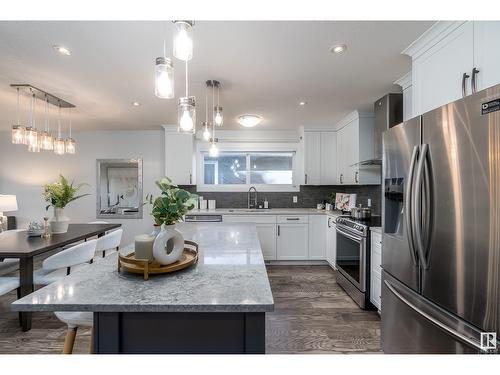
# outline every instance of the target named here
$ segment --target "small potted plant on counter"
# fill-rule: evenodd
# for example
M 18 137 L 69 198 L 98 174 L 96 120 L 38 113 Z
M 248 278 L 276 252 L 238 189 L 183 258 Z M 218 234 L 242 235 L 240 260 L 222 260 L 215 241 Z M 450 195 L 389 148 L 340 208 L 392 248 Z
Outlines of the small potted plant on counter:
M 69 218 L 64 215 L 64 208 L 71 202 L 91 194 L 85 194 L 77 195 L 78 191 L 87 184 L 83 183 L 75 186 L 73 180 L 71 183 L 61 174 L 58 182 L 46 184 L 43 187 L 44 190 L 43 195 L 45 201 L 49 203 L 46 207 L 47 211 L 51 205 L 54 209 L 54 216 L 50 221 L 51 229 L 53 234 L 67 233 L 69 222 Z
M 154 242 L 153 249 L 153 256 L 157 262 L 164 265 L 173 263 L 179 259 L 182 254 L 184 247 L 184 239 L 181 233 L 176 229 L 175 224 L 183 219 L 184 215 L 194 208 L 197 201 L 197 195 L 188 192 L 175 186 L 167 176 L 159 181 L 156 181 L 156 185 L 161 189 L 161 195 L 153 200 L 152 215 L 156 225 L 161 225 L 161 230 Z

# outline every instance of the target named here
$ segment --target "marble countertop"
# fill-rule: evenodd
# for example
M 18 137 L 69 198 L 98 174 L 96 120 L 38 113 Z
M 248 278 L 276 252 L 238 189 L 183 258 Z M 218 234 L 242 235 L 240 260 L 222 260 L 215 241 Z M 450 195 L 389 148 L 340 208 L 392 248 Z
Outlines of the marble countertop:
M 237 208 L 233 209 L 227 208 L 222 208 L 218 209 L 208 210 L 203 210 L 197 209 L 193 210 L 188 214 L 197 215 L 195 214 L 214 215 L 323 215 L 338 216 L 342 215 L 342 211 L 332 211 L 320 210 L 313 208 L 282 208 L 260 209 L 253 209 Z
M 117 271 L 117 257 L 116 253 L 64 278 L 14 302 L 10 307 L 15 311 L 87 311 L 110 312 L 260 312 L 273 311 L 274 303 L 255 225 L 242 223 L 179 223 L 178 228 L 186 238 L 199 243 L 199 260 L 197 264 L 185 270 L 171 274 L 150 276 L 149 281 L 144 281 L 142 275 L 131 274 Z M 132 251 L 130 246 L 122 251 Z

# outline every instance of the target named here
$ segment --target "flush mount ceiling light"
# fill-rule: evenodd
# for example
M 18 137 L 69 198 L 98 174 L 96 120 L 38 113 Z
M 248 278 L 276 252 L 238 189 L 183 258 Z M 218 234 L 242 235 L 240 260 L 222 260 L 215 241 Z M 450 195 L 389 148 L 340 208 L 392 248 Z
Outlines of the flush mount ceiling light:
M 246 127 L 254 127 L 259 124 L 260 124 L 262 120 L 263 120 L 261 116 L 253 114 L 246 114 L 238 116 L 238 123 L 243 126 Z
M 178 20 L 173 22 L 175 26 L 175 32 L 173 44 L 173 55 L 178 59 L 183 61 L 187 61 L 192 59 L 193 55 L 193 31 L 194 21 L 188 21 Z
M 63 55 L 69 56 L 71 55 L 71 51 L 66 47 L 59 45 L 53 45 L 53 49 L 59 53 Z
M 347 48 L 346 44 L 340 43 L 338 44 L 336 44 L 330 48 L 330 51 L 331 53 L 340 54 L 344 53 L 347 49 Z
M 304 106 L 308 103 L 305 101 L 301 101 L 297 104 L 299 104 L 299 106 Z
M 131 103 L 133 105 L 131 106 L 137 107 L 141 106 L 141 103 L 140 103 L 136 101 L 135 101 Z

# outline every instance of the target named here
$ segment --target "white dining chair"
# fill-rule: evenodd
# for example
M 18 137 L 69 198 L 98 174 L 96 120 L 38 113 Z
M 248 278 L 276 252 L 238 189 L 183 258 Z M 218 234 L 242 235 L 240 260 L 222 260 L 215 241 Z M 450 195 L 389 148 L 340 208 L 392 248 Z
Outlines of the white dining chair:
M 67 324 L 67 331 L 64 343 L 63 354 L 72 354 L 75 340 L 78 328 L 83 327 L 93 327 L 93 312 L 67 312 L 55 312 L 56 317 L 63 322 Z M 93 349 L 93 330 L 92 332 L 89 351 L 92 355 Z
M 0 260 L 0 276 L 3 276 L 15 271 L 19 270 L 19 261 L 18 259 L 10 258 L 6 258 L 2 260 Z M 13 230 L 10 230 L 4 231 L 0 233 L 0 241 L 2 236 L 3 235 L 9 232 L 16 232 L 25 231 L 25 229 L 17 229 Z
M 0 278 L 0 296 L 2 296 L 12 291 L 17 289 L 18 291 L 18 298 L 19 296 L 20 281 L 18 276 L 3 276 L 1 277 Z
M 102 253 L 102 258 L 110 255 L 118 251 L 123 233 L 123 229 L 122 228 L 112 231 L 105 235 L 97 239 L 96 250 L 96 255 Z
M 91 265 L 87 264 L 92 260 L 95 254 L 97 240 L 93 239 L 86 242 L 75 245 L 60 252 L 50 256 L 43 261 L 42 268 L 35 271 L 34 274 L 34 285 L 46 285 L 59 280 L 67 276 L 73 271 L 80 270 Z

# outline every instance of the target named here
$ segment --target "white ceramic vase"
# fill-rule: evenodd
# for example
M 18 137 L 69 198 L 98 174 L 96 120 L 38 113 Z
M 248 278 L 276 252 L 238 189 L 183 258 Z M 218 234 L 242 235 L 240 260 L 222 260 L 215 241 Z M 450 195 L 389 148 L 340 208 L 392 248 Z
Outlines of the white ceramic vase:
M 167 225 L 163 224 L 160 232 L 156 238 L 153 245 L 153 257 L 159 264 L 166 265 L 176 262 L 182 255 L 184 248 L 184 239 L 181 233 L 176 229 L 175 224 L 171 225 Z
M 69 223 L 69 218 L 64 215 L 64 209 L 62 208 L 58 208 L 54 207 L 54 217 L 51 218 L 50 223 L 51 228 L 51 232 L 55 234 L 59 234 L 66 233 L 68 229 Z

